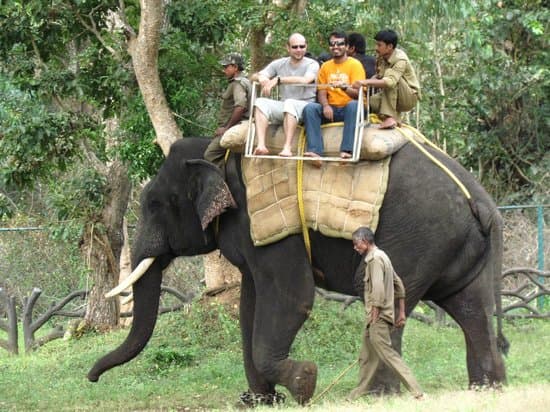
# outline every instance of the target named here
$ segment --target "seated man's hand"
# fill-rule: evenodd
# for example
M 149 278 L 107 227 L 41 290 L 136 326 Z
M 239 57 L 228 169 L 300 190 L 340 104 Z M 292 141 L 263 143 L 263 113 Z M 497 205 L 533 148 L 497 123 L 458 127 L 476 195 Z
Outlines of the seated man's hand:
M 331 106 L 327 104 L 323 106 L 323 116 L 328 120 L 331 122 L 333 122 L 334 117 L 333 110 Z
M 367 86 L 367 81 L 365 80 L 357 80 L 352 84 L 352 88 L 357 89 L 359 89 L 364 86 Z
M 221 127 L 217 128 L 214 134 L 217 137 L 219 137 L 223 135 L 227 129 L 226 127 Z

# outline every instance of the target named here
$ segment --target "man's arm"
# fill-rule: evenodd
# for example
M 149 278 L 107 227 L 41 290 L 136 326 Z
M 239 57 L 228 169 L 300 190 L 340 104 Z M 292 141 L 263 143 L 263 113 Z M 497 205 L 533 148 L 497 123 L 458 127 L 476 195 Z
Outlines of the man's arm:
M 280 84 L 308 84 L 314 82 L 317 77 L 319 69 L 319 64 L 315 61 L 311 61 L 308 65 L 306 73 L 302 76 L 280 76 Z
M 227 123 L 223 126 L 216 129 L 215 133 L 214 133 L 216 137 L 221 136 L 230 128 L 238 123 L 242 120 L 243 116 L 246 111 L 246 108 L 241 106 L 235 106 L 233 109 L 231 116 Z
M 399 328 L 404 326 L 406 321 L 405 308 L 405 294 L 406 294 L 404 285 L 402 281 L 398 275 L 394 271 L 393 275 L 394 295 L 398 302 L 399 311 L 395 322 L 395 326 Z
M 404 326 L 406 321 L 405 308 L 405 299 L 403 298 L 399 298 L 398 301 L 399 306 L 399 310 L 397 318 L 395 322 L 395 327 L 400 328 Z
M 364 80 L 366 76 L 365 71 L 362 64 L 356 59 L 354 59 L 356 64 L 353 65 L 351 71 L 349 75 L 349 84 L 345 85 L 343 89 L 348 96 L 353 99 L 357 99 L 359 94 L 359 88 L 354 88 L 353 85 L 355 82 Z
M 215 136 L 221 136 L 231 127 L 235 125 L 241 121 L 243 117 L 246 112 L 248 105 L 248 97 L 247 92 L 245 88 L 242 84 L 235 84 L 233 91 L 233 98 L 235 102 L 231 115 L 227 122 L 223 126 L 218 128 L 215 132 Z
M 392 67 L 385 70 L 383 79 L 373 78 L 358 81 L 353 83 L 352 88 L 357 89 L 363 86 L 369 86 L 375 88 L 391 88 L 395 87 L 403 75 L 407 67 L 407 63 L 404 59 L 396 62 Z
M 381 261 L 376 258 L 369 262 L 367 270 L 370 270 L 371 290 L 370 297 L 370 301 L 372 305 L 371 314 L 371 323 L 375 323 L 379 319 L 380 309 L 384 303 L 385 297 L 384 274 L 384 268 Z

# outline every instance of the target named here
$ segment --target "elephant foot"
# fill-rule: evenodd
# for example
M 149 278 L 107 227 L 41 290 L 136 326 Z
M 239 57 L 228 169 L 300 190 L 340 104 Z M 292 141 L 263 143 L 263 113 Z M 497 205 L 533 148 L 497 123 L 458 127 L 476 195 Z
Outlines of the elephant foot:
M 469 390 L 480 391 L 487 390 L 491 390 L 500 391 L 503 387 L 503 383 L 499 381 L 490 379 L 484 374 L 483 378 L 469 383 Z
M 283 384 L 289 391 L 293 397 L 300 405 L 304 405 L 310 400 L 314 393 L 316 385 L 317 375 L 317 367 L 315 363 L 309 361 L 299 362 L 287 360 L 292 363 L 292 365 L 288 377 Z
M 264 405 L 271 406 L 284 404 L 286 398 L 284 394 L 276 391 L 267 394 L 261 393 L 254 393 L 249 390 L 240 394 L 240 403 L 236 406 L 240 409 L 245 408 L 253 408 Z

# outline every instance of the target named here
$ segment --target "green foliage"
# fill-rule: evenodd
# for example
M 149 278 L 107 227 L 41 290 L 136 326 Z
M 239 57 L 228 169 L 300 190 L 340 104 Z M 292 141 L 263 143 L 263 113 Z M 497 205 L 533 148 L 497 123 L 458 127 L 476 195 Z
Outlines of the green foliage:
M 104 200 L 107 182 L 107 177 L 92 169 L 88 169 L 77 166 L 71 169 L 71 173 L 58 177 L 54 180 L 50 180 L 50 195 L 48 199 L 48 206 L 52 212 L 56 212 L 56 217 L 58 221 L 65 221 L 71 219 L 86 221 L 88 219 L 97 218 L 104 205 Z
M 194 346 L 202 348 L 203 355 L 210 352 L 232 347 L 240 343 L 240 334 L 238 324 L 236 318 L 225 310 L 223 306 L 214 303 L 202 305 L 195 304 L 193 308 L 193 314 L 185 328 L 177 328 L 182 340 L 188 345 Z
M 142 100 L 140 96 L 135 95 L 128 102 L 128 109 L 121 122 L 121 127 L 125 132 L 125 138 L 120 143 L 117 149 L 118 153 L 122 160 L 126 161 L 129 166 L 129 172 L 132 177 L 139 181 L 143 180 L 155 173 L 158 169 L 164 158 L 163 154 L 157 145 L 151 144 L 155 138 L 153 129 L 148 115 Z
M 54 169 L 58 168 L 62 170 L 66 167 L 68 158 L 74 153 L 75 145 L 72 121 L 68 114 L 53 110 L 44 102 L 32 92 L 24 92 L 15 88 L 7 79 L 0 77 L 0 127 L 2 135 L 0 142 L 0 183 L 5 186 L 28 186 L 32 183 L 35 176 L 46 176 Z
M 237 24 L 236 11 L 244 11 L 248 9 L 244 3 L 255 3 L 248 1 L 239 3 L 239 7 L 235 7 L 233 12 L 227 9 L 227 3 L 223 0 L 203 0 L 201 1 L 196 1 L 176 2 L 167 9 L 167 16 L 173 29 L 182 32 L 186 38 L 193 39 L 200 44 L 212 44 L 221 43 L 227 33 L 232 31 Z
M 365 11 L 370 17 L 370 25 L 364 25 L 364 31 L 368 34 L 383 27 L 393 27 L 400 35 L 400 43 L 416 66 L 421 81 L 423 97 L 421 101 L 418 126 L 427 136 L 443 146 L 467 168 L 477 172 L 482 182 L 499 202 L 516 202 L 543 201 L 546 192 L 543 181 L 547 176 L 548 164 L 547 153 L 550 149 L 549 128 L 548 34 L 544 30 L 550 19 L 550 12 L 539 0 L 502 2 L 480 0 L 475 2 L 463 1 L 450 2 L 438 1 L 402 2 L 397 0 L 384 2 L 372 1 L 365 5 Z
M 184 351 L 183 353 L 177 350 L 172 349 L 166 345 L 160 345 L 159 347 L 147 352 L 147 361 L 151 364 L 150 373 L 152 375 L 158 375 L 167 374 L 171 368 L 184 368 L 196 364 L 197 354 L 192 351 Z

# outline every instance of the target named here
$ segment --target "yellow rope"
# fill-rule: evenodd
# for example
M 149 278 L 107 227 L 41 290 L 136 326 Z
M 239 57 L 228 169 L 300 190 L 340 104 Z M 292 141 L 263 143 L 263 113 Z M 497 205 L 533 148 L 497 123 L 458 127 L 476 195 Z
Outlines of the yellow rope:
M 446 152 L 428 139 L 419 131 L 415 128 L 411 126 L 404 124 L 401 125 L 410 130 L 425 143 L 429 145 L 435 149 L 448 156 Z
M 336 377 L 334 381 L 330 384 L 319 394 L 309 402 L 307 406 L 311 406 L 323 396 L 335 385 L 342 379 L 342 377 L 346 375 L 348 371 L 358 363 L 359 359 L 357 359 L 352 363 Z
M 310 263 L 312 261 L 311 252 L 311 247 L 308 229 L 306 223 L 304 206 L 303 193 L 303 166 L 304 162 L 302 158 L 297 161 L 297 196 L 299 211 L 300 220 L 301 224 L 305 247 L 307 252 Z M 306 141 L 305 136 L 305 131 L 303 128 L 299 136 L 298 149 L 298 156 L 303 156 Z
M 469 201 L 472 197 L 467 189 L 451 170 L 450 170 L 432 155 L 419 143 L 415 139 L 410 137 L 406 134 L 399 127 L 395 129 L 404 136 L 408 140 L 416 146 L 416 147 L 439 167 L 451 178 L 464 194 Z M 414 129 L 408 125 L 407 128 Z M 441 149 L 437 148 L 443 153 L 445 153 Z M 424 140 L 429 141 L 424 137 L 422 136 Z
M 413 138 L 410 137 L 402 131 L 400 127 L 396 128 L 396 130 L 412 143 L 423 153 L 447 174 L 456 184 L 464 194 L 466 198 L 470 200 L 471 196 L 468 190 L 456 176 L 455 174 L 433 156 Z M 448 156 L 448 154 L 428 139 L 420 132 L 416 128 L 402 123 L 402 126 L 412 131 L 421 141 L 442 153 L 446 156 Z M 381 123 L 381 119 L 375 114 L 370 114 L 369 122 L 375 124 Z

